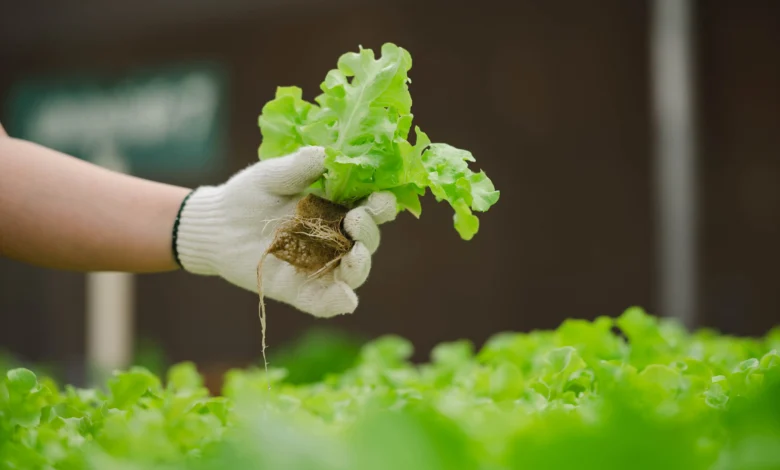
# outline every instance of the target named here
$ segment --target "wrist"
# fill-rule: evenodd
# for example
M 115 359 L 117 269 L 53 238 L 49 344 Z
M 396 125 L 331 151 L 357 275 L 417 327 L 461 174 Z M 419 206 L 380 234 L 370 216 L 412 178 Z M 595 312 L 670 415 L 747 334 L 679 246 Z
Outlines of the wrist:
M 173 236 L 173 251 L 176 262 L 183 269 L 194 274 L 207 275 L 214 275 L 218 274 L 216 267 L 218 256 L 218 243 L 221 231 L 224 227 L 223 218 L 223 191 L 221 187 L 204 186 L 196 189 L 188 194 L 182 202 L 174 225 Z
M 192 190 L 188 192 L 180 203 L 174 220 L 172 232 L 172 243 L 171 245 L 173 257 L 175 264 L 179 269 L 183 269 L 179 254 L 178 246 L 179 227 L 180 227 L 182 212 L 189 199 L 196 190 Z

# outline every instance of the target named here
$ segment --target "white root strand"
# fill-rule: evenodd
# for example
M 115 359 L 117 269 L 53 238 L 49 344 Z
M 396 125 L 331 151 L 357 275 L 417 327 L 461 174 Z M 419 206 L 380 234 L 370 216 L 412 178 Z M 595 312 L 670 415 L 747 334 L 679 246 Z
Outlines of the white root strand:
M 268 364 L 266 354 L 266 309 L 264 299 L 262 276 L 262 266 L 269 252 L 267 248 L 257 265 L 257 286 L 259 298 L 259 315 L 261 324 L 262 346 L 262 353 L 264 364 L 268 388 L 269 390 L 271 389 L 270 382 L 268 375 Z

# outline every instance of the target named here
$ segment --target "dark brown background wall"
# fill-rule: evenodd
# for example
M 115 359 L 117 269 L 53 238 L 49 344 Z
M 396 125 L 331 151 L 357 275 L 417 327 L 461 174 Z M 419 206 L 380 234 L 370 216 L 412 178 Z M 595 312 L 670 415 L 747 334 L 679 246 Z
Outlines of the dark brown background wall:
M 358 291 L 361 301 L 358 313 L 326 323 L 372 336 L 393 332 L 412 339 L 422 359 L 436 342 L 466 337 L 479 343 L 497 331 L 555 327 L 563 318 L 618 314 L 633 304 L 655 309 L 652 150 L 648 74 L 648 2 L 517 1 L 512 3 L 488 0 L 476 8 L 438 1 L 269 8 L 239 20 L 181 23 L 174 30 L 153 30 L 113 40 L 109 36 L 40 43 L 30 49 L 1 51 L 0 93 L 22 75 L 88 69 L 119 73 L 136 67 L 190 59 L 217 59 L 227 66 L 231 76 L 229 148 L 225 170 L 202 181 L 183 177 L 170 182 L 193 185 L 218 183 L 255 160 L 260 137 L 256 117 L 278 85 L 299 84 L 310 99 L 340 53 L 392 41 L 410 50 L 415 62 L 411 73 L 416 121 L 435 139 L 471 150 L 502 192 L 501 201 L 483 218 L 480 232 L 472 242 L 462 242 L 451 227 L 451 210 L 427 198 L 420 221 L 406 214 L 385 228 L 368 283 Z M 780 321 L 780 247 L 780 96 L 780 2 L 705 1 L 699 4 L 700 112 L 702 123 L 702 323 L 740 334 L 759 334 Z M 218 280 L 175 273 L 137 277 L 139 335 L 159 340 L 172 360 L 235 364 L 257 359 L 260 349 L 256 297 Z M 83 357 L 83 275 L 51 272 L 0 260 L 0 347 L 17 351 L 31 358 L 79 362 Z M 312 326 L 326 324 L 274 302 L 269 310 L 269 341 L 273 348 Z
M 739 334 L 759 333 L 780 322 L 780 173 L 780 56 L 777 52 L 780 41 L 780 3 L 768 1 L 738 3 L 725 1 L 701 2 L 701 113 L 704 126 L 703 139 L 702 172 L 704 208 L 703 235 L 703 297 L 707 322 Z

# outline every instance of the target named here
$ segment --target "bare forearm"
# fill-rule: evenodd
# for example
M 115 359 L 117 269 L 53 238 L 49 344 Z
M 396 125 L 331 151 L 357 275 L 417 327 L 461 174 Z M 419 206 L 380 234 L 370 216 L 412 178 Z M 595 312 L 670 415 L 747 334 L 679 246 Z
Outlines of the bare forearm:
M 0 255 L 41 266 L 60 269 L 86 271 L 160 272 L 176 269 L 171 249 L 171 230 L 179 206 L 188 189 L 149 181 L 113 172 L 35 144 L 2 136 L 0 131 Z

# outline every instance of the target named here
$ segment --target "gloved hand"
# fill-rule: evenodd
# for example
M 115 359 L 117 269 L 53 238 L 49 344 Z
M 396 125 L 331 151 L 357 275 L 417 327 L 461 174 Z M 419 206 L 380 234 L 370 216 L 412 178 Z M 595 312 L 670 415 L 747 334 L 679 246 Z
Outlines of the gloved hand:
M 176 246 L 181 265 L 188 272 L 203 275 L 217 275 L 242 288 L 257 292 L 257 264 L 271 242 L 278 224 L 295 213 L 296 204 L 303 196 L 303 192 L 324 173 L 324 149 L 320 147 L 305 147 L 290 155 L 256 163 L 235 175 L 223 185 L 201 187 L 195 190 L 183 205 L 179 221 Z M 377 249 L 380 241 L 379 224 L 393 220 L 397 213 L 395 196 L 387 191 L 373 194 L 346 215 L 343 224 L 345 232 L 356 242 L 350 252 L 342 258 L 337 268 L 314 279 L 296 270 L 293 266 L 270 255 L 265 259 L 262 269 L 263 290 L 266 297 L 289 304 L 303 311 L 319 317 L 325 317 L 354 312 L 359 302 L 354 290 L 365 282 L 371 268 L 371 256 Z

